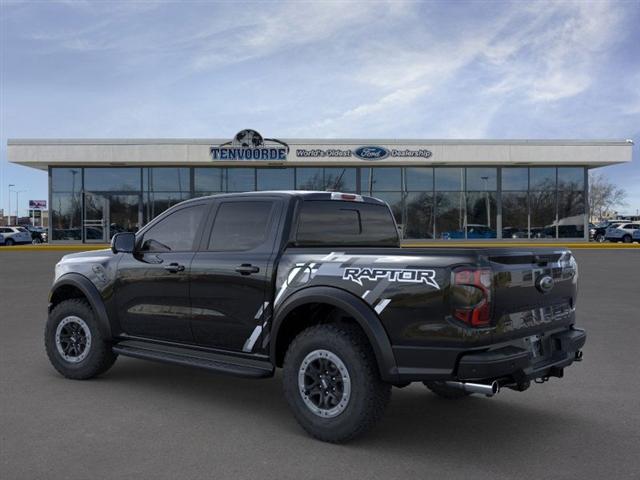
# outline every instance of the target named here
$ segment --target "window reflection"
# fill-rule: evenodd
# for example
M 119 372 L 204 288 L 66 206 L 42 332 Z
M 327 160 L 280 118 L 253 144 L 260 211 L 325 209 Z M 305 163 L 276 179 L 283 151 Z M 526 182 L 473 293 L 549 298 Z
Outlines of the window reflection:
M 531 221 L 530 234 L 530 238 L 555 238 L 556 199 L 556 195 L 555 191 L 544 191 L 540 192 L 530 192 L 530 215 Z
M 80 192 L 82 188 L 82 168 L 51 168 L 51 190 L 54 192 Z
M 406 207 L 405 211 L 406 219 L 404 223 L 404 237 L 415 239 L 428 239 L 433 238 L 434 220 L 433 194 L 424 192 L 412 192 L 405 195 L 405 201 Z
M 81 199 L 80 194 L 62 193 L 52 193 L 51 198 L 51 218 L 52 240 L 74 240 L 78 241 L 82 239 L 81 228 Z
M 150 191 L 175 191 L 190 192 L 190 168 L 146 168 L 143 170 L 144 188 Z
M 502 192 L 502 237 L 506 239 L 528 238 L 528 195 L 526 191 L 524 192 Z
M 464 229 L 465 219 L 465 204 L 463 192 L 436 192 L 435 197 L 436 225 L 436 238 L 447 239 L 457 239 L 465 237 Z
M 296 168 L 296 190 L 324 190 L 324 172 L 322 168 Z
M 529 172 L 528 168 L 514 168 L 506 167 L 502 169 L 502 190 L 504 191 L 508 190 L 517 191 L 524 191 L 528 190 L 528 176 Z
M 294 190 L 294 169 L 290 168 L 258 168 L 256 172 L 257 178 L 257 190 Z
M 556 186 L 556 168 L 537 167 L 539 168 L 530 168 L 530 190 L 555 190 Z
M 134 191 L 139 192 L 141 187 L 141 168 L 110 168 L 85 168 L 84 173 L 85 191 L 92 191 L 96 192 L 103 191 Z
M 194 190 L 198 192 L 213 192 L 217 193 L 226 191 L 224 183 L 223 168 L 209 167 L 211 168 L 194 168 Z
M 435 168 L 435 191 L 459 191 L 463 190 L 464 178 L 464 168 Z
M 495 192 L 485 192 L 469 192 L 466 194 L 467 220 L 467 238 L 472 239 L 476 239 L 497 238 L 496 223 L 497 205 Z
M 227 192 L 240 192 L 255 191 L 255 168 L 227 168 Z
M 324 178 L 326 189 L 343 192 L 353 193 L 357 191 L 356 180 L 356 168 L 324 168 Z
M 558 193 L 558 238 L 583 238 L 584 234 L 585 208 L 584 195 L 582 191 L 566 191 Z
M 568 167 L 560 167 L 558 170 L 558 190 L 567 190 L 582 191 L 584 187 L 584 168 Z
M 466 191 L 493 191 L 497 190 L 497 168 L 467 168 L 466 179 Z
M 402 189 L 402 168 L 384 167 L 378 167 L 376 168 L 366 168 L 362 169 L 362 187 L 363 192 L 384 191 L 395 191 L 400 192 Z
M 433 168 L 421 167 L 411 167 L 409 168 L 405 168 L 405 179 L 406 191 L 433 191 Z

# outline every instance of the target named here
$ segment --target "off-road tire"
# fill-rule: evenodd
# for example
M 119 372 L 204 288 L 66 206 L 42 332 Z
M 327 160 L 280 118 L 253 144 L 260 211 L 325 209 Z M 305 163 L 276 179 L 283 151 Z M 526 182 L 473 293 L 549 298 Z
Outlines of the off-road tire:
M 452 400 L 460 399 L 465 398 L 473 394 L 463 390 L 450 387 L 441 382 L 423 382 L 424 385 L 433 393 L 442 398 Z
M 117 355 L 112 350 L 110 341 L 103 336 L 100 330 L 94 313 L 87 301 L 75 298 L 63 301 L 54 307 L 48 317 L 45 329 L 45 346 L 48 357 L 54 368 L 64 376 L 71 379 L 82 380 L 89 379 L 106 372 L 115 362 Z M 56 343 L 56 331 L 61 321 L 70 316 L 78 317 L 83 320 L 88 327 L 91 335 L 91 343 L 88 353 L 84 359 L 76 363 L 68 362 L 59 352 Z
M 284 362 L 283 379 L 284 395 L 298 423 L 312 436 L 322 441 L 334 443 L 344 443 L 362 434 L 372 428 L 382 417 L 391 395 L 391 385 L 381 381 L 375 357 L 367 338 L 358 327 L 345 324 L 324 324 L 310 327 L 301 332 L 289 345 Z M 299 372 L 307 355 L 318 350 L 329 351 L 340 359 L 346 367 L 350 380 L 350 393 L 348 401 L 342 412 L 331 418 L 324 418 L 313 412 L 305 403 L 299 385 Z

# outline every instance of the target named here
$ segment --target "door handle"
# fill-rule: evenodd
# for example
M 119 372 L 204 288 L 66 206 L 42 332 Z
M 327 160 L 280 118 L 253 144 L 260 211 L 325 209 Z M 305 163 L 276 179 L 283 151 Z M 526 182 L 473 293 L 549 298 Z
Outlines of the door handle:
M 259 267 L 251 265 L 252 264 L 243 264 L 241 265 L 235 269 L 235 271 L 243 275 L 249 275 L 254 273 L 258 273 L 260 271 Z
M 169 264 L 164 266 L 163 268 L 169 272 L 172 273 L 176 273 L 181 272 L 185 270 L 185 266 L 177 263 L 171 263 Z

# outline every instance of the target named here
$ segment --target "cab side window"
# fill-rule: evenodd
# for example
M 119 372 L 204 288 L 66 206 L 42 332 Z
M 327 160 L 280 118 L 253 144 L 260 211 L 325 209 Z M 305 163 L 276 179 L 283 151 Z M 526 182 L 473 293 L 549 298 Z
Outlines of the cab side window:
M 171 214 L 160 221 L 144 233 L 141 245 L 141 251 L 148 252 L 161 252 L 194 251 L 195 238 L 207 208 L 206 204 L 201 204 L 183 208 Z
M 267 240 L 271 215 L 274 205 L 273 201 L 240 201 L 236 202 L 222 202 L 217 211 L 208 244 L 208 251 L 243 251 L 255 249 Z

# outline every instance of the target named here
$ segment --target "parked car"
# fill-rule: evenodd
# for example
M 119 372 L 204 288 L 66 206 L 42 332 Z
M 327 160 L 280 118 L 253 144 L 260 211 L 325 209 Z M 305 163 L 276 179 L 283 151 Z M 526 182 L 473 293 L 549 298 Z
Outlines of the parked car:
M 470 224 L 466 226 L 467 235 L 466 236 L 467 239 L 485 239 L 496 238 L 496 231 L 485 225 L 474 224 Z M 456 231 L 443 232 L 441 235 L 442 239 L 465 239 L 465 234 L 464 230 L 454 230 Z
M 394 386 L 403 387 L 417 381 L 444 398 L 460 398 L 474 393 L 494 397 L 502 387 L 523 391 L 552 377 L 562 378 L 568 366 L 581 359 L 586 333 L 575 326 L 578 277 L 577 263 L 569 250 L 560 247 L 512 250 L 503 248 L 402 249 L 390 206 L 375 198 L 336 192 L 252 192 L 191 199 L 170 208 L 139 231 L 115 234 L 110 249 L 65 255 L 56 266 L 45 330 L 45 349 L 54 368 L 69 379 L 88 379 L 106 372 L 120 355 L 206 369 L 251 378 L 271 377 L 281 367 L 284 396 L 298 422 L 311 435 L 323 441 L 345 442 L 363 433 L 381 419 Z M 92 389 L 97 384 L 85 383 L 82 388 Z
M 598 224 L 591 230 L 590 228 L 590 238 L 597 242 L 601 243 L 605 241 L 607 228 L 616 226 L 624 223 L 628 223 L 628 221 L 620 220 L 610 220 Z
M 640 223 L 624 223 L 616 226 L 612 226 L 606 229 L 605 239 L 608 241 L 612 241 L 614 242 L 621 241 L 625 243 L 632 243 L 632 236 L 634 232 L 640 229 Z
M 38 227 L 30 225 L 22 225 L 22 228 L 24 228 L 31 234 L 32 242 L 33 244 L 37 244 L 46 243 L 48 240 L 48 234 L 46 228 Z
M 524 229 L 519 228 L 515 227 L 504 227 L 502 231 L 502 238 L 505 239 L 511 238 L 514 239 L 524 238 L 524 239 L 528 238 L 528 234 L 526 228 Z
M 32 243 L 31 234 L 27 230 L 22 227 L 10 226 L 0 227 L 0 234 L 2 234 L 4 238 L 4 244 L 7 246 Z

